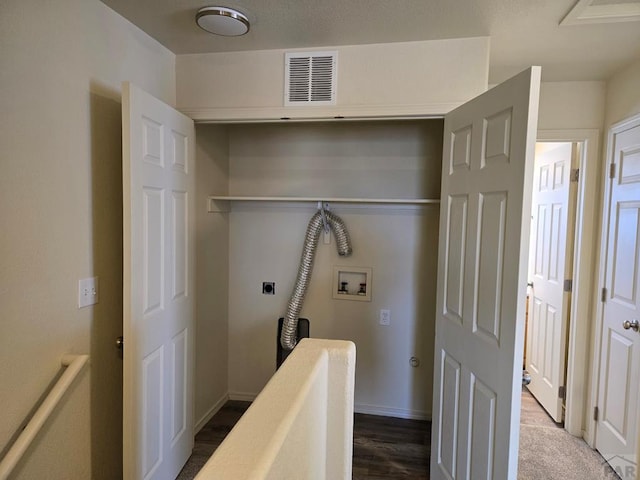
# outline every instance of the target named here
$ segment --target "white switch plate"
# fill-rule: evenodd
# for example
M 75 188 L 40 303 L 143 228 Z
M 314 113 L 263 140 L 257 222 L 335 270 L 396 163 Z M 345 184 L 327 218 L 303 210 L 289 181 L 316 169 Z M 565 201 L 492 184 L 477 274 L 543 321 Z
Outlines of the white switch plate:
M 385 309 L 381 309 L 383 310 L 380 310 L 380 319 L 379 321 L 380 325 L 384 325 L 386 326 L 390 325 L 390 310 Z
M 82 308 L 88 306 L 98 303 L 99 298 L 98 283 L 98 277 L 92 277 L 79 280 L 78 289 L 78 308 Z

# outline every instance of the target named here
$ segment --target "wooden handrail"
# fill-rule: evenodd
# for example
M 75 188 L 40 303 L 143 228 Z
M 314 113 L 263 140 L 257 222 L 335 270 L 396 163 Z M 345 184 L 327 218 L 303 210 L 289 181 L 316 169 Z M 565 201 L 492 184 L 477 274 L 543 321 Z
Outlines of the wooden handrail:
M 6 480 L 20 460 L 50 415 L 56 407 L 68 389 L 83 367 L 88 361 L 89 355 L 64 355 L 61 360 L 62 366 L 67 367 L 47 396 L 25 427 L 0 463 L 0 480 Z

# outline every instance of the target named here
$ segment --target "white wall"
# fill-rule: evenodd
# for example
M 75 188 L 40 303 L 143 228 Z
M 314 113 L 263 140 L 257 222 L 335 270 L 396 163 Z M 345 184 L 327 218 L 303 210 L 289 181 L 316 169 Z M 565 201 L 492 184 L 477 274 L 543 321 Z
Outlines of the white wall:
M 640 113 L 640 59 L 638 59 L 618 72 L 607 82 L 606 101 L 606 119 L 605 123 L 608 129 L 612 124 L 619 122 L 636 114 Z
M 228 133 L 226 127 L 214 125 L 196 125 L 197 144 L 196 161 L 196 277 L 197 290 L 196 297 L 196 323 L 195 414 L 196 430 L 199 430 L 227 399 L 228 373 L 228 318 L 229 236 L 228 215 L 207 213 L 207 196 L 213 193 L 224 194 L 228 193 L 229 173 Z
M 356 381 L 356 409 L 390 415 L 425 417 L 431 413 L 434 320 L 438 227 L 438 207 L 365 207 L 332 205 L 332 210 L 344 219 L 351 235 L 354 253 L 350 258 L 337 257 L 335 241 L 318 247 L 313 275 L 301 316 L 311 319 L 311 337 L 353 340 L 358 350 Z M 319 195 L 357 197 L 439 198 L 442 143 L 442 121 L 392 122 L 258 125 L 230 127 L 230 195 Z M 252 398 L 261 390 L 275 370 L 277 319 L 283 316 L 294 283 L 306 228 L 316 206 L 284 205 L 234 204 L 229 220 L 230 236 L 229 295 L 229 389 L 231 398 Z M 333 265 L 373 267 L 372 302 L 360 302 L 331 299 Z M 391 326 L 378 325 L 379 309 L 391 309 Z M 276 295 L 268 296 L 261 293 L 262 281 L 276 281 Z M 421 360 L 420 368 L 412 368 L 408 362 L 413 355 Z
M 336 115 L 351 117 L 379 115 L 393 115 L 441 114 L 486 90 L 488 74 L 489 39 L 485 37 L 368 45 L 329 47 L 311 50 L 338 50 L 337 105 L 330 107 L 284 107 L 284 50 L 278 50 L 182 55 L 177 56 L 177 103 L 180 109 L 197 119 L 278 119 L 282 117 L 294 117 L 330 118 Z M 290 49 L 285 52 L 302 51 L 299 49 Z
M 604 119 L 606 87 L 605 82 L 597 81 L 582 81 L 580 82 L 542 82 L 541 87 L 540 102 L 538 122 L 538 128 L 547 130 L 558 129 L 602 129 Z
M 122 334 L 122 209 L 120 83 L 127 78 L 168 103 L 175 101 L 175 55 L 96 0 L 5 0 L 0 3 L 0 212 L 2 223 L 0 238 L 0 374 L 0 445 L 5 446 L 59 370 L 61 356 L 68 352 L 91 354 L 90 366 L 84 371 L 21 464 L 14 478 L 121 479 L 122 441 L 122 362 L 114 345 L 117 336 Z M 77 309 L 77 279 L 96 275 L 100 277 L 100 303 L 94 307 Z

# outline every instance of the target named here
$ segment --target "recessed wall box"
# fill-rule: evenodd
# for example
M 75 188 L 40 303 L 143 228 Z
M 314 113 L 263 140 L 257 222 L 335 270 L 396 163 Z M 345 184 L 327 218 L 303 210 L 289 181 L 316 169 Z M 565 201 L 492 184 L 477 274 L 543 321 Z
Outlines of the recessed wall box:
M 368 267 L 334 266 L 334 270 L 332 288 L 332 298 L 342 300 L 367 301 L 371 301 L 372 279 L 372 269 Z
M 275 295 L 275 282 L 263 282 L 262 285 L 262 293 L 266 295 Z

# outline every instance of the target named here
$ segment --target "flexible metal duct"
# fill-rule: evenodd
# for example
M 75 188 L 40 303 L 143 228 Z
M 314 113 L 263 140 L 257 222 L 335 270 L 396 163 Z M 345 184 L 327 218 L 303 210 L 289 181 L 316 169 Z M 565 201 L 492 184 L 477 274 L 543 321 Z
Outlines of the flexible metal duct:
M 349 235 L 345 225 L 341 218 L 324 209 L 315 213 L 309 223 L 307 229 L 295 286 L 288 303 L 280 339 L 280 343 L 285 350 L 292 350 L 297 342 L 296 336 L 298 319 L 311 275 L 317 245 L 320 234 L 326 221 L 333 232 L 336 239 L 337 250 L 340 256 L 349 256 L 352 252 Z

